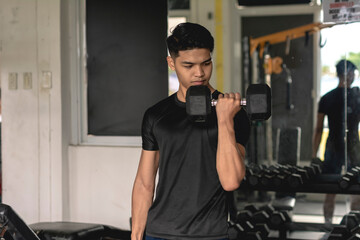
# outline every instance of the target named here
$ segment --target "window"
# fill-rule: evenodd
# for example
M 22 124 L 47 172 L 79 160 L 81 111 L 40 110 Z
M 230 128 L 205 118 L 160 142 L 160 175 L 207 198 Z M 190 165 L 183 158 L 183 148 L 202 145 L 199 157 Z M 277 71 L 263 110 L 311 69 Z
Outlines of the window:
M 166 25 L 167 7 L 166 0 L 158 1 L 124 1 L 110 0 L 105 2 L 93 0 L 86 0 L 82 18 L 85 27 L 83 37 L 83 60 L 83 103 L 84 107 L 83 114 L 82 142 L 86 143 L 118 145 L 140 145 L 141 125 L 142 117 L 146 109 L 168 95 L 166 56 L 166 46 L 165 41 L 167 30 Z M 155 18 L 153 14 L 163 16 Z

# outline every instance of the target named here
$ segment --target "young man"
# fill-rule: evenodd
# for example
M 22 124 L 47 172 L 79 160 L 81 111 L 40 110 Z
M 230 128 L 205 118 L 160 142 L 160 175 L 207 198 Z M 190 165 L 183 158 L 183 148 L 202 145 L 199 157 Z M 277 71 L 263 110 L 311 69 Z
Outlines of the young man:
M 146 227 L 146 239 L 199 239 L 214 240 L 227 239 L 227 218 L 226 191 L 232 191 L 238 188 L 245 174 L 244 158 L 245 154 L 245 146 L 249 137 L 250 125 L 246 113 L 240 106 L 240 93 L 219 94 L 209 83 L 213 67 L 211 54 L 214 47 L 214 41 L 209 31 L 200 25 L 192 23 L 182 23 L 177 26 L 167 40 L 170 55 L 167 59 L 169 67 L 176 72 L 179 82 L 179 90 L 174 94 L 156 104 L 147 110 L 144 116 L 142 130 L 143 148 L 136 178 L 134 183 L 132 201 L 132 240 L 138 240 L 142 239 Z M 185 105 L 187 88 L 194 85 L 203 85 L 209 87 L 213 98 L 218 98 L 217 106 L 212 108 L 212 112 L 204 123 L 192 122 L 187 115 Z M 158 184 L 156 190 L 156 197 L 153 203 L 156 174 L 159 167 L 159 173 Z
M 358 126 L 360 119 L 360 93 L 359 88 L 351 88 L 354 78 L 354 72 L 357 68 L 351 61 L 340 60 L 336 65 L 337 75 L 339 79 L 339 84 L 336 88 L 321 97 L 319 104 L 316 127 L 314 134 L 312 157 L 316 157 L 319 145 L 321 140 L 325 115 L 328 117 L 329 135 L 327 139 L 324 159 L 323 170 L 323 174 L 341 174 L 342 168 L 345 164 L 345 131 L 347 131 L 347 168 L 348 170 L 355 166 L 359 165 L 360 161 L 360 150 Z M 326 224 L 331 224 L 333 216 L 335 204 L 335 194 L 326 194 L 323 208 L 325 221 Z M 358 197 L 352 197 L 351 210 L 359 210 L 359 201 Z M 347 92 L 347 130 L 345 130 L 345 113 L 344 109 L 345 89 Z

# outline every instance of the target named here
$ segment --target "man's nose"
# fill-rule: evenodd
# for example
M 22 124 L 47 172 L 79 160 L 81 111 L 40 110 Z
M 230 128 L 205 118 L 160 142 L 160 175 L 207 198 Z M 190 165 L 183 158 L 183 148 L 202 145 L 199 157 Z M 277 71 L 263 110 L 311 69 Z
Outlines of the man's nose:
M 195 71 L 196 71 L 195 74 L 197 77 L 201 77 L 204 76 L 204 71 L 202 67 L 200 66 L 196 66 Z

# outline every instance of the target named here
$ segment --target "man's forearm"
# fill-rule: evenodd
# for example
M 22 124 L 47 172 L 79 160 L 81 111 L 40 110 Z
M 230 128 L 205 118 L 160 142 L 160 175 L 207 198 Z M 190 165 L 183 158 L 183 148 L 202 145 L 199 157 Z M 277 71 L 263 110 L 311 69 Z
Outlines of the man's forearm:
M 312 157 L 315 158 L 317 156 L 317 152 L 321 141 L 322 133 L 322 132 L 320 133 L 316 132 L 313 139 Z
M 146 190 L 145 188 L 141 188 L 140 186 L 135 185 L 134 187 L 132 199 L 132 230 L 131 239 L 134 240 L 142 240 L 143 238 L 148 212 L 149 209 L 152 203 L 153 195 L 153 191 Z
M 241 150 L 236 142 L 234 129 L 233 124 L 233 119 L 219 122 L 218 127 L 218 137 L 217 160 L 217 169 L 221 184 L 225 190 L 229 191 L 234 190 L 238 188 L 245 174 L 244 154 Z

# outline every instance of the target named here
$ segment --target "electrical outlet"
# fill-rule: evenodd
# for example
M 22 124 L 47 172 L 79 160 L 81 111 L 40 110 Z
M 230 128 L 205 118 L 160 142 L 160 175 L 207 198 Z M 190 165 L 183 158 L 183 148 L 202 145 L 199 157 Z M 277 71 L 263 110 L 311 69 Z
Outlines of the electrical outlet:
M 9 73 L 9 84 L 8 86 L 9 90 L 16 90 L 17 88 L 17 73 L 13 72 L 11 73 Z
M 24 89 L 31 89 L 32 87 L 32 73 L 30 72 L 25 72 L 23 75 L 23 85 Z

